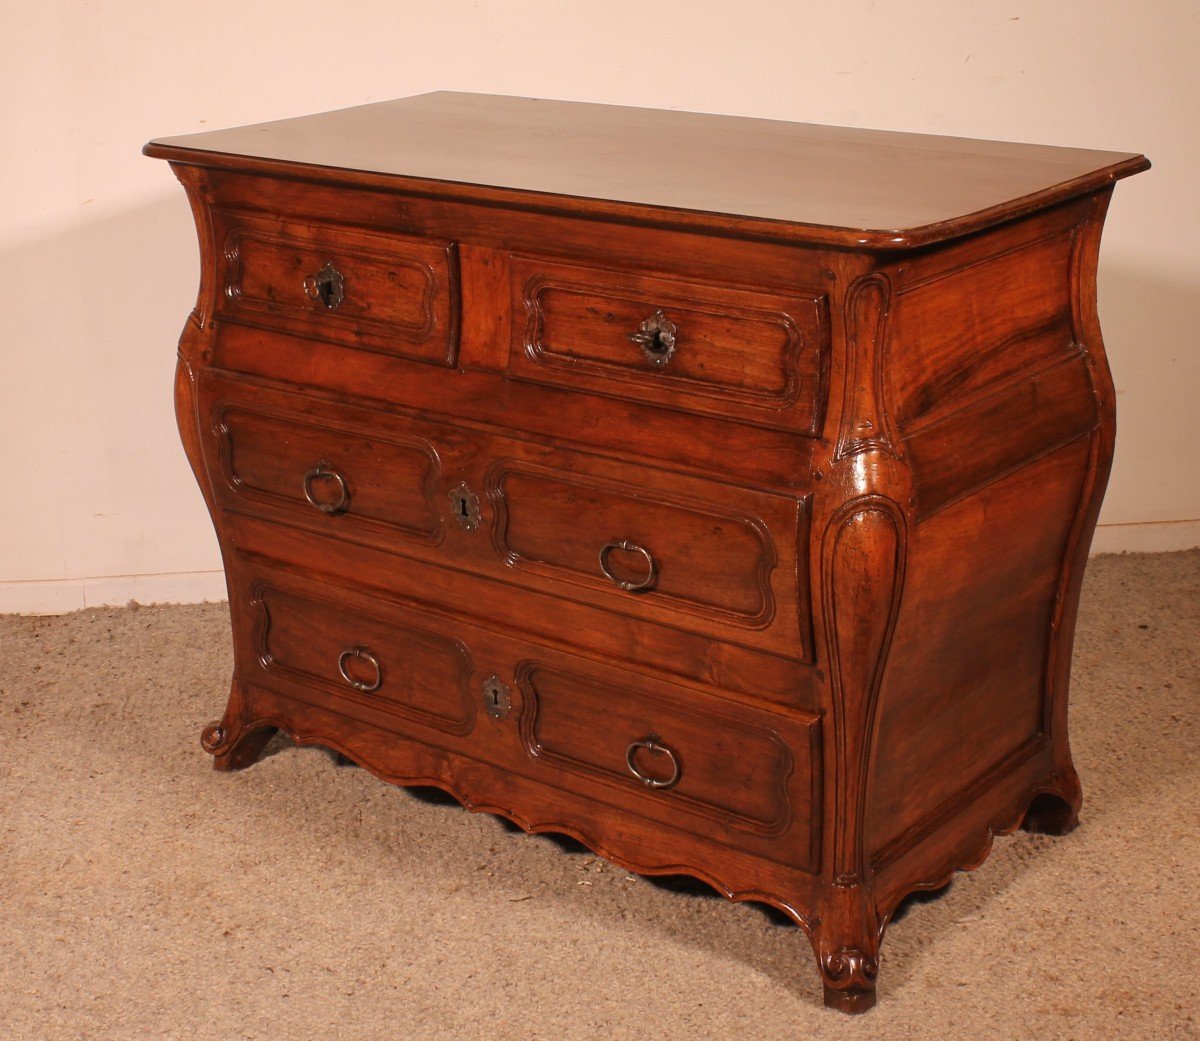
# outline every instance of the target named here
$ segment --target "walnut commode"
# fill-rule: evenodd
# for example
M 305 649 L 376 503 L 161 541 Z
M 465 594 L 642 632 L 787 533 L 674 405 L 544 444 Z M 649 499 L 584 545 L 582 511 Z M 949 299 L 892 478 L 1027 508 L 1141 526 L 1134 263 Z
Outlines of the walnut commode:
M 1141 156 L 444 92 L 254 127 L 153 141 L 145 153 L 169 160 L 191 199 L 202 249 L 200 296 L 180 342 L 176 399 L 181 436 L 218 532 L 228 580 L 236 665 L 226 713 L 202 735 L 220 770 L 249 766 L 275 730 L 336 749 L 391 783 L 438 785 L 470 808 L 503 815 L 528 830 L 563 832 L 638 873 L 690 873 L 734 898 L 782 908 L 811 937 L 829 1006 L 859 1012 L 873 1004 L 882 931 L 902 898 L 983 861 L 994 835 L 1024 825 L 1060 834 L 1074 827 L 1082 795 L 1066 737 L 1067 685 L 1080 581 L 1113 454 L 1113 391 L 1096 316 L 1095 279 L 1101 227 L 1114 181 L 1149 166 Z

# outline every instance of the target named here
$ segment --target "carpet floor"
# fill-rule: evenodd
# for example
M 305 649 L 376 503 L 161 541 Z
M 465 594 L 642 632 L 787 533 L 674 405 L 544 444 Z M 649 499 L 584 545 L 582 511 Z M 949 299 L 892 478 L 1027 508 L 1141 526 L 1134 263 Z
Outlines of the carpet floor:
M 395 789 L 315 748 L 297 749 L 278 739 L 256 767 L 234 775 L 215 774 L 198 743 L 199 730 L 222 711 L 230 667 L 224 604 L 91 610 L 54 618 L 0 616 L 0 1038 L 10 1041 L 73 1039 L 422 1039 L 901 1039 L 1197 1039 L 1200 998 L 1200 553 L 1096 557 L 1088 571 L 1075 657 L 1072 702 L 1072 744 L 1086 791 L 1082 825 L 1065 839 L 1024 834 L 998 839 L 988 862 L 935 897 L 911 902 L 885 938 L 878 1008 L 858 1019 L 824 1011 L 809 944 L 798 930 L 765 908 L 729 904 L 698 883 L 635 878 L 568 841 L 529 836 L 428 792 Z

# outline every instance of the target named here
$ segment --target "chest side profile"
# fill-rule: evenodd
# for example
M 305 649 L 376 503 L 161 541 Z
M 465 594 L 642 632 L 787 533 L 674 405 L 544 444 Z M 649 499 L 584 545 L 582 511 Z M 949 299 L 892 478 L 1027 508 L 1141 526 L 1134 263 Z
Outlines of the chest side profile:
M 829 1006 L 859 1012 L 873 1005 L 881 936 L 902 897 L 981 863 L 994 835 L 1021 826 L 1062 834 L 1074 826 L 1082 797 L 1065 730 L 1071 644 L 1082 574 L 1112 456 L 1115 405 L 1094 303 L 1100 232 L 1114 181 L 1149 165 L 1139 156 L 472 95 L 438 94 L 250 128 L 151 142 L 145 152 L 169 160 L 191 201 L 202 251 L 199 295 L 180 342 L 175 396 L 180 434 L 218 534 L 229 586 L 235 666 L 226 712 L 201 737 L 220 771 L 250 766 L 275 731 L 338 750 L 388 782 L 440 786 L 470 808 L 503 815 L 528 830 L 566 833 L 634 872 L 694 874 L 730 897 L 778 906 L 810 936 Z

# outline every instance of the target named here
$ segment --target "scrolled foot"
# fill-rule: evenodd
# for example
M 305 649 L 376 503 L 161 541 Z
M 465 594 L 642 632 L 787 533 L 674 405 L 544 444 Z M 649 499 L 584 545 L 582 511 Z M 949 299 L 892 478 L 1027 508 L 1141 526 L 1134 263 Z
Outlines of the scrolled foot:
M 878 958 L 858 949 L 843 947 L 821 956 L 820 962 L 825 1006 L 849 1014 L 859 1014 L 867 1011 L 876 1004 L 875 980 L 878 974 Z
M 1069 799 L 1055 792 L 1043 792 L 1033 798 L 1022 824 L 1024 830 L 1033 833 L 1060 836 L 1068 834 L 1078 826 L 1079 798 Z
M 234 735 L 221 721 L 207 725 L 201 733 L 201 746 L 213 756 L 213 769 L 222 772 L 231 772 L 249 767 L 257 761 L 265 747 L 274 735 L 277 728 L 266 726 Z
M 839 990 L 824 984 L 824 1003 L 825 1007 L 848 1014 L 861 1014 L 874 1007 L 876 1003 L 876 992 L 874 988 L 867 989 L 851 988 Z

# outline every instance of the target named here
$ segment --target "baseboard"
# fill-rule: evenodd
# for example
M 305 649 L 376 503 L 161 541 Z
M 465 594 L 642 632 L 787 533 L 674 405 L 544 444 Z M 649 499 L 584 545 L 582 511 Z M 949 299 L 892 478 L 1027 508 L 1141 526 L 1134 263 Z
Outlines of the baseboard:
M 0 582 L 0 613 L 54 615 L 90 607 L 123 606 L 134 600 L 141 604 L 164 603 L 194 603 L 226 600 L 227 594 L 223 570 L 196 572 L 95 577 L 78 579 L 18 581 Z M 1092 554 L 1131 552 L 1153 553 L 1184 550 L 1200 546 L 1200 520 L 1099 525 L 1091 549 Z
M 1092 555 L 1108 553 L 1151 553 L 1179 551 L 1200 547 L 1200 519 L 1178 521 L 1101 525 L 1097 527 L 1091 548 Z
M 133 601 L 143 604 L 160 603 L 196 603 L 208 601 L 223 601 L 228 597 L 223 570 L 197 572 L 93 577 L 76 579 L 18 581 L 0 582 L 0 613 L 55 615 L 90 607 L 123 606 Z

